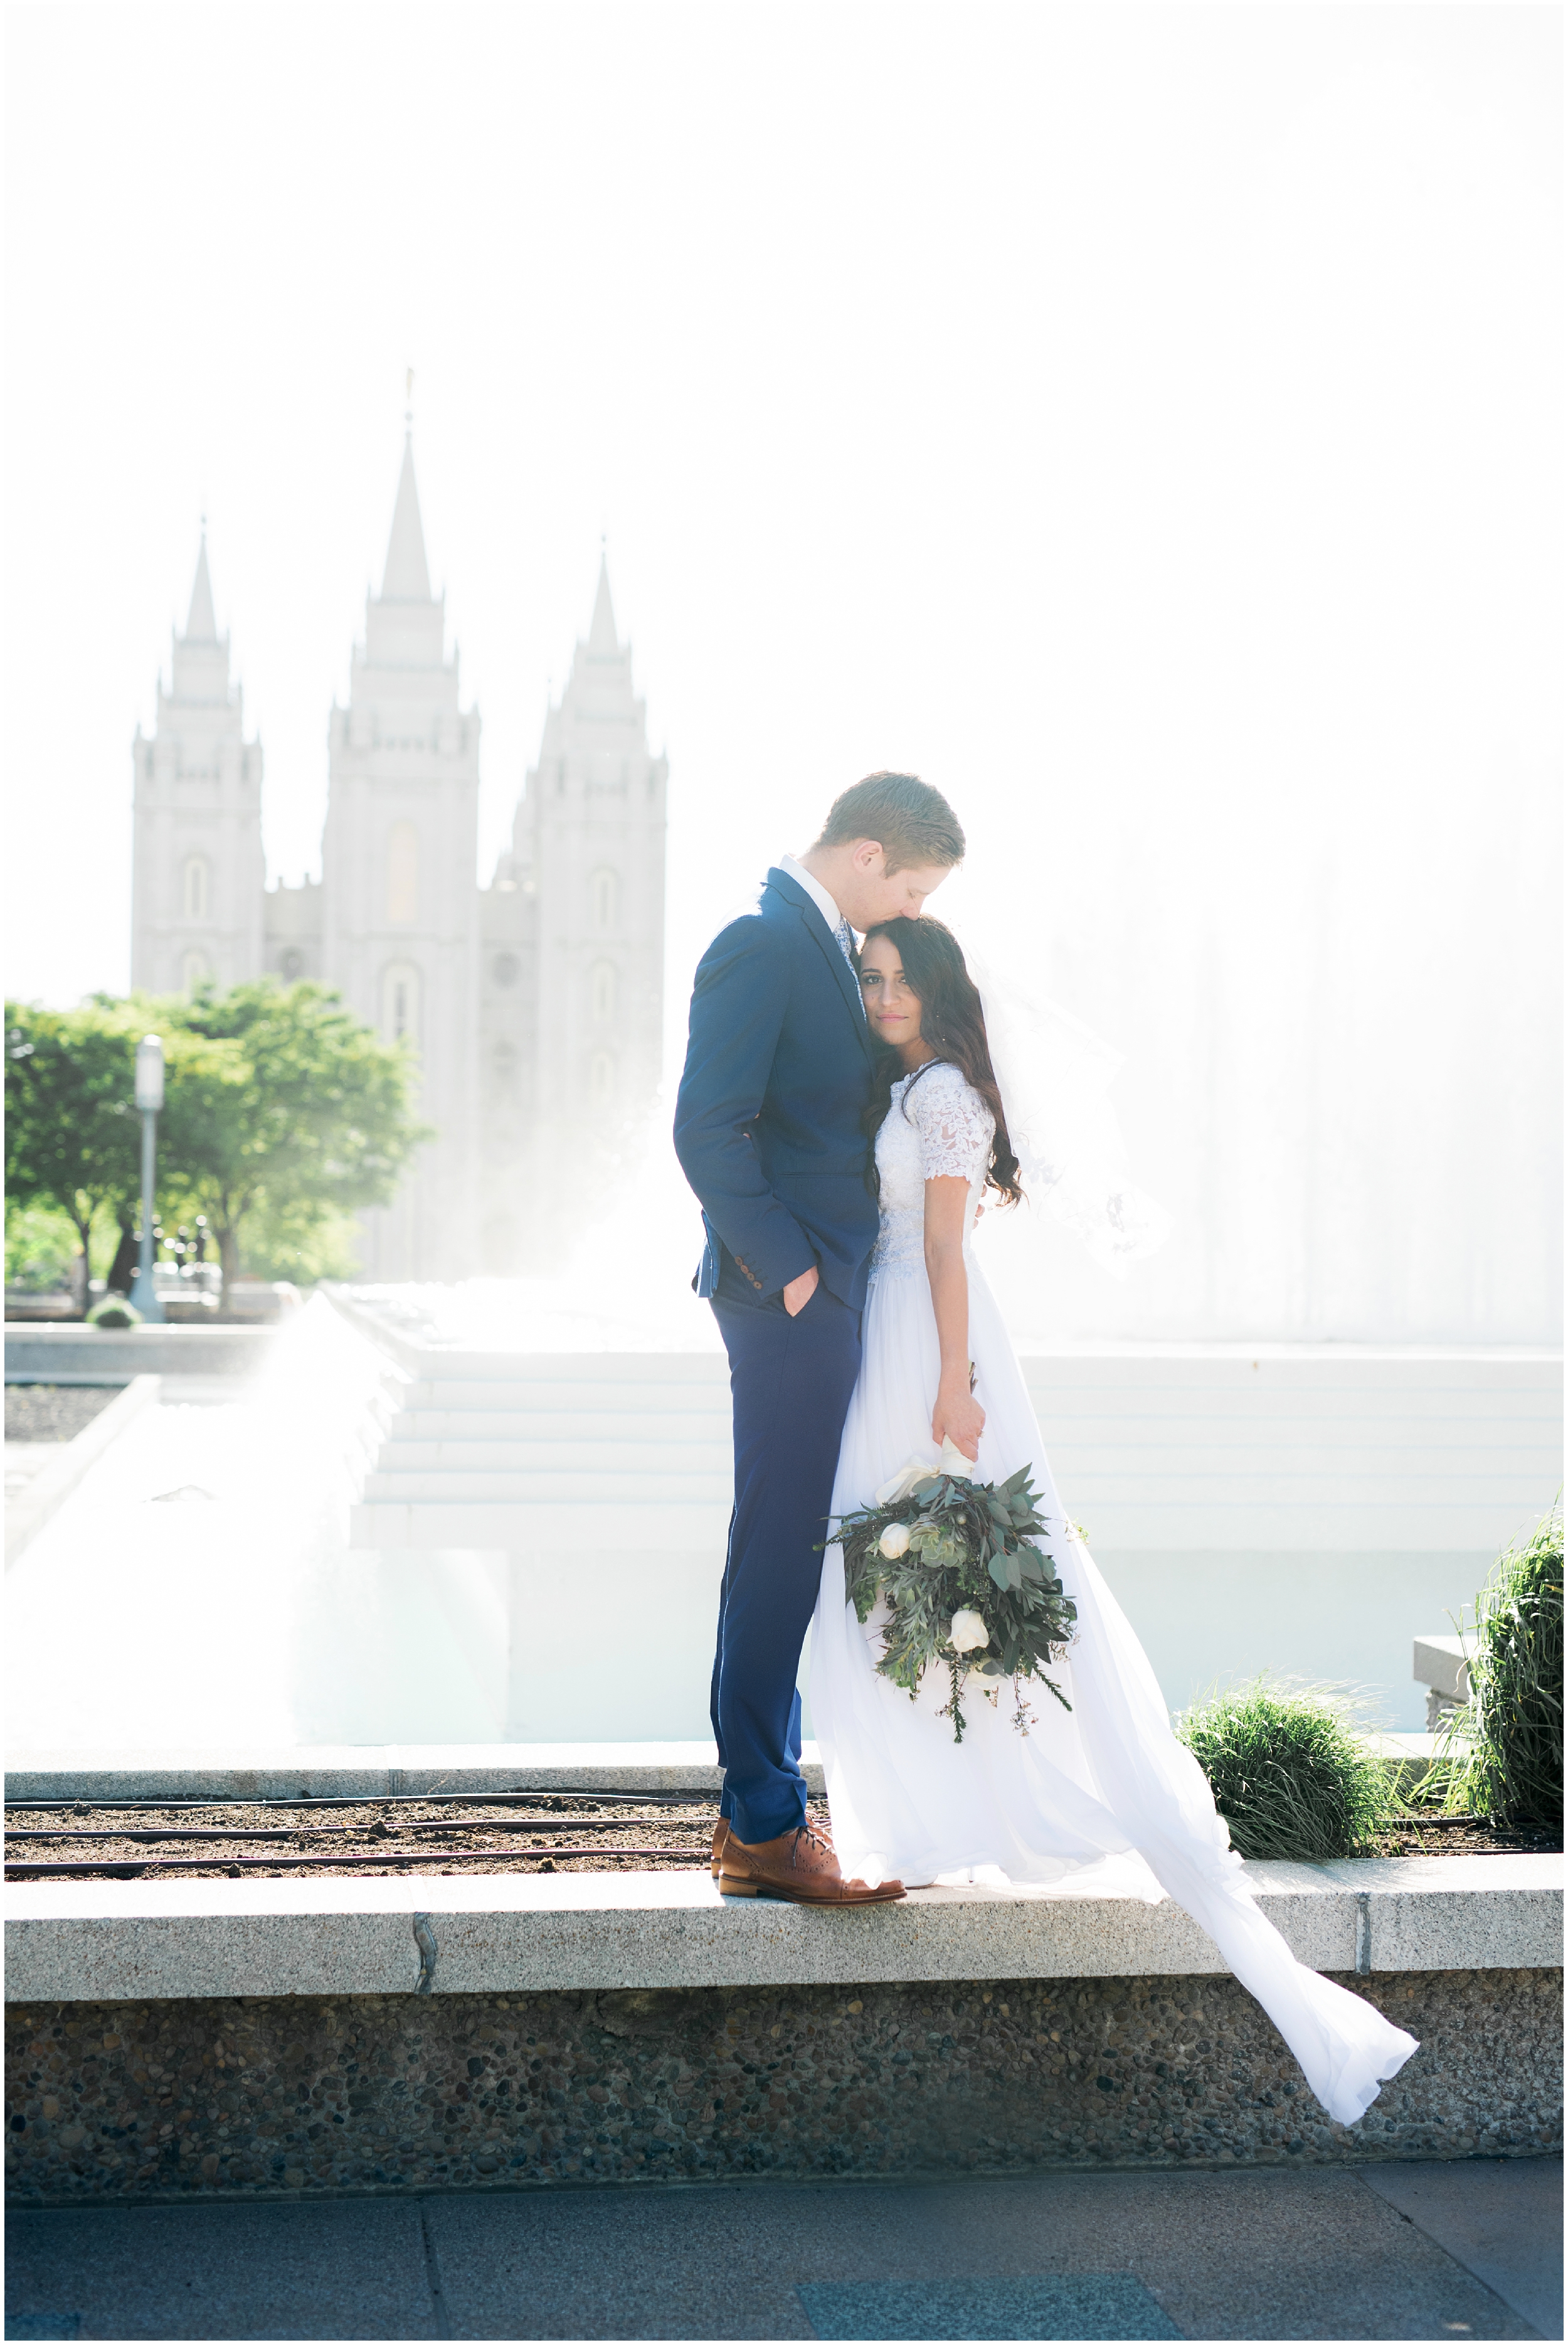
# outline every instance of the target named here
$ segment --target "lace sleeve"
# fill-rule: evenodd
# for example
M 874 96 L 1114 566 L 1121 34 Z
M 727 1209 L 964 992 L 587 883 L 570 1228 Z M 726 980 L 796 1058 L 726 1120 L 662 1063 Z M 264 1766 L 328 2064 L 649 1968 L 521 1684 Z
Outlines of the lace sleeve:
M 919 1132 L 923 1180 L 953 1176 L 972 1182 L 986 1167 L 995 1122 L 984 1102 L 956 1068 L 944 1064 L 933 1068 L 913 1084 L 908 1098 L 908 1111 Z

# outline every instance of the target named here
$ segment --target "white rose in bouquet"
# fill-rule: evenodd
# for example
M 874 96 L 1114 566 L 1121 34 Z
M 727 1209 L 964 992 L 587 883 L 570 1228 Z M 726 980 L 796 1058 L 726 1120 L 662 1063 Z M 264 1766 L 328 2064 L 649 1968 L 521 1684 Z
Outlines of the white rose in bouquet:
M 962 1609 L 953 1616 L 948 1639 L 956 1651 L 961 1653 L 986 1648 L 989 1642 L 989 1633 L 983 1617 L 973 1609 Z
M 889 1561 L 898 1559 L 907 1552 L 910 1545 L 910 1533 L 908 1526 L 895 1522 L 885 1528 L 878 1541 L 879 1553 Z

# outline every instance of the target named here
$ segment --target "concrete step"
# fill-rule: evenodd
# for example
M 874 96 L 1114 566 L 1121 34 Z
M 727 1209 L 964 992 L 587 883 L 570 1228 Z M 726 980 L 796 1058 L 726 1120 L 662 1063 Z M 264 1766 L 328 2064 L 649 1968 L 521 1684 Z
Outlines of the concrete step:
M 559 1363 L 520 1358 L 513 1372 L 466 1378 L 446 1376 L 414 1378 L 402 1387 L 403 1405 L 415 1408 L 551 1411 L 561 1407 L 632 1412 L 706 1412 L 729 1406 L 728 1375 L 699 1383 L 663 1380 L 656 1376 L 629 1378 L 608 1370 L 600 1378 L 554 1373 Z
M 527 1505 L 543 1500 L 572 1501 L 582 1510 L 618 1506 L 634 1508 L 648 1504 L 731 1503 L 733 1485 L 729 1475 L 719 1471 L 660 1473 L 600 1471 L 590 1476 L 579 1471 L 385 1471 L 379 1467 L 368 1477 L 363 1495 L 365 1504 L 450 1505 L 464 1503 Z
M 1304 1408 L 1347 1414 L 1399 1415 L 1412 1407 L 1464 1420 L 1477 1414 L 1543 1416 L 1561 1388 L 1562 1357 L 1556 1352 L 1513 1353 L 1492 1348 L 1381 1350 L 1354 1345 L 1280 1346 L 1273 1356 L 1218 1345 L 1144 1347 L 1094 1344 L 1077 1351 L 1020 1353 L 1020 1365 L 1031 1390 L 1101 1397 L 1107 1406 L 1135 1405 L 1151 1412 L 1186 1414 L 1195 1396 L 1285 1416 Z
M 1180 1457 L 1222 1446 L 1229 1451 L 1260 1451 L 1294 1459 L 1298 1471 L 1317 1454 L 1331 1448 L 1336 1457 L 1362 1455 L 1374 1471 L 1386 1457 L 1411 1456 L 1445 1460 L 1471 1453 L 1489 1466 L 1501 1457 L 1516 1468 L 1522 1461 L 1536 1461 L 1555 1427 L 1544 1416 L 1537 1425 L 1522 1418 L 1456 1421 L 1409 1414 L 1388 1417 L 1323 1412 L 1287 1417 L 1259 1412 L 1217 1417 L 1216 1413 L 1145 1413 L 1140 1405 L 1115 1414 L 1048 1390 L 1030 1393 L 1047 1437 L 1080 1449 L 1125 1453 L 1131 1445 L 1150 1457 Z
M 1432 1451 L 1377 1460 L 1326 1448 L 1313 1460 L 1301 1454 L 1229 1449 L 1221 1443 L 1165 1458 L 1146 1450 L 1086 1451 L 1064 1436 L 1054 1438 L 1043 1428 L 1046 1448 L 1057 1483 L 1087 1508 L 1106 1492 L 1118 1503 L 1159 1499 L 1180 1505 L 1246 1505 L 1264 1501 L 1286 1508 L 1310 1506 L 1331 1488 L 1337 1504 L 1394 1509 L 1431 1503 L 1439 1471 L 1442 1502 L 1454 1508 L 1502 1506 L 1523 1475 L 1493 1470 L 1494 1456 L 1476 1457 L 1470 1471 L 1462 1458 Z
M 543 1438 L 415 1440 L 394 1436 L 381 1448 L 375 1466 L 378 1473 L 437 1472 L 444 1475 L 549 1472 L 581 1474 L 596 1483 L 606 1474 L 635 1474 L 663 1478 L 670 1474 L 728 1475 L 732 1466 L 728 1442 L 592 1439 L 564 1441 Z
M 1187 1461 L 1187 1471 L 1146 1472 L 1142 1454 L 1090 1465 L 1066 1441 L 1048 1448 L 1054 1476 L 1067 1491 L 1074 1514 L 1108 1503 L 1125 1512 L 1143 1507 L 1239 1512 L 1260 1508 L 1307 1514 L 1320 1511 L 1326 1488 L 1331 1488 L 1335 1508 L 1395 1518 L 1403 1511 L 1420 1511 L 1441 1524 L 1445 1508 L 1453 1518 L 1453 1535 L 1380 1540 L 1377 1545 L 1457 1548 L 1472 1544 L 1472 1533 L 1460 1528 L 1465 1509 L 1499 1509 L 1518 1484 L 1502 1477 L 1451 1471 L 1442 1477 L 1441 1504 L 1434 1506 L 1432 1477 L 1423 1474 L 1301 1473 L 1299 1460 L 1287 1471 L 1278 1460 L 1271 1469 L 1260 1469 L 1255 1454 L 1245 1461 L 1213 1454 Z
M 580 1485 L 568 1480 L 569 1495 L 536 1496 L 529 1499 L 454 1500 L 446 1490 L 439 1500 L 369 1497 L 349 1510 L 349 1544 L 373 1549 L 505 1551 L 521 1559 L 543 1558 L 557 1561 L 592 1549 L 631 1544 L 639 1557 L 671 1555 L 698 1558 L 716 1575 L 723 1556 L 731 1512 L 731 1492 L 703 1500 L 640 1496 L 617 1502 L 596 1497 L 585 1504 Z
M 1055 1449 L 1071 1453 L 1081 1471 L 1120 1472 L 1134 1453 L 1142 1470 L 1165 1477 L 1198 1470 L 1317 1475 L 1359 1463 L 1368 1474 L 1429 1475 L 1436 1462 L 1431 1428 L 1409 1420 L 1391 1426 L 1265 1423 L 1216 1426 L 1212 1419 L 1135 1419 L 1126 1424 L 1055 1413 L 1043 1428 Z M 536 1404 L 518 1386 L 505 1406 L 403 1405 L 391 1429 L 397 1436 L 419 1439 L 525 1437 L 542 1439 L 729 1439 L 731 1420 L 728 1394 L 712 1396 L 700 1408 L 628 1404 L 624 1386 L 562 1410 L 560 1392 L 541 1388 Z M 1474 1470 L 1490 1475 L 1527 1475 L 1538 1461 L 1538 1450 L 1529 1444 L 1502 1445 L 1482 1427 L 1442 1436 L 1441 1462 L 1446 1474 L 1470 1461 Z
M 570 1411 L 405 1409 L 387 1426 L 388 1438 L 400 1442 L 453 1442 L 527 1441 L 532 1443 L 717 1443 L 727 1450 L 732 1437 L 728 1406 L 722 1410 L 660 1413 L 583 1409 Z

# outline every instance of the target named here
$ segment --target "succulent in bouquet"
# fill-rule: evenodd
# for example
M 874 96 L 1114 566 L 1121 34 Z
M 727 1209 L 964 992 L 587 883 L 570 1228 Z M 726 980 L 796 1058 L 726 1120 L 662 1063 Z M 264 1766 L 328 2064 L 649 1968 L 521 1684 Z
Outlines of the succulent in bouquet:
M 1076 1609 L 1036 1536 L 1045 1531 L 1027 1465 L 1000 1485 L 974 1482 L 968 1461 L 949 1439 L 936 1465 L 909 1464 L 877 1492 L 875 1505 L 844 1516 L 835 1531 L 844 1553 L 846 1596 L 864 1627 L 880 1601 L 886 1607 L 878 1670 L 916 1698 L 926 1670 L 945 1665 L 952 1691 L 940 1714 L 953 1718 L 956 1741 L 962 1741 L 966 1722 L 960 1702 L 967 1678 L 995 1701 L 1002 1683 L 1011 1680 L 1015 1697 L 1014 1724 L 1026 1733 L 1032 1716 L 1022 1691 L 1024 1681 L 1037 1677 L 1066 1709 L 1072 1707 L 1047 1670 L 1075 1634 Z

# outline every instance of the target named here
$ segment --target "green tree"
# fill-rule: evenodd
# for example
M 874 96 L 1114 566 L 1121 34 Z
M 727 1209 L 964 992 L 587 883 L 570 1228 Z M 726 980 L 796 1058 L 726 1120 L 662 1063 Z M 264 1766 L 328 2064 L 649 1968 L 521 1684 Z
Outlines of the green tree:
M 405 1047 L 385 1045 L 325 988 L 307 981 L 287 988 L 264 980 L 219 991 L 205 987 L 192 1000 L 137 1002 L 137 1018 L 164 1034 L 168 1068 L 160 1150 L 171 1185 L 205 1214 L 217 1244 L 226 1285 L 239 1269 L 241 1230 L 254 1217 L 302 1236 L 361 1206 L 389 1203 L 413 1150 L 430 1134 L 412 1112 L 416 1063 Z
M 106 1206 L 119 1218 L 139 1187 L 139 1121 L 134 1103 L 136 1024 L 126 1004 L 100 1000 L 64 1012 L 9 1001 L 6 1006 L 5 1112 L 5 1171 L 8 1197 L 16 1204 L 52 1203 L 67 1216 L 81 1248 L 81 1304 L 86 1309 L 91 1274 L 90 1246 L 94 1219 Z

